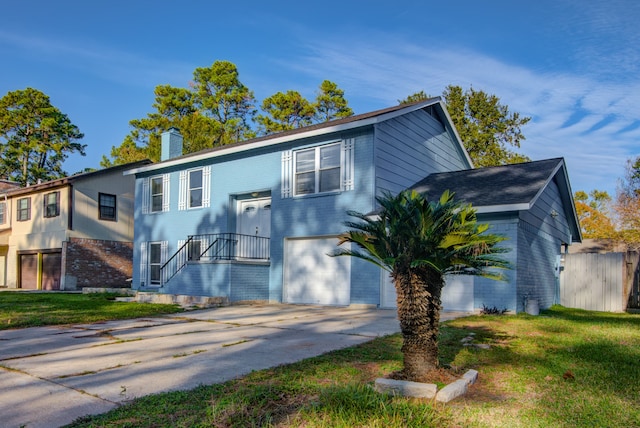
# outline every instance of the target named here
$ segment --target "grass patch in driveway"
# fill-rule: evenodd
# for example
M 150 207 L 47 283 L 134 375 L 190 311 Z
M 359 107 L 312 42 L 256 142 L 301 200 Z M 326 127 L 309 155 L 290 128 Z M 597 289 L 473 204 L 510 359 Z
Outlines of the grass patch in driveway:
M 128 302 L 118 302 L 113 299 L 118 294 L 108 293 L 75 294 L 52 292 L 46 293 L 1 291 L 0 296 L 0 330 L 6 329 L 53 325 L 87 323 L 120 319 L 127 319 L 179 312 L 183 310 L 177 305 Z
M 624 427 L 640 426 L 640 363 L 640 315 L 597 313 L 555 307 L 539 316 L 473 316 L 446 322 L 441 330 L 440 347 L 442 364 L 459 374 L 471 368 L 480 371 L 479 379 L 466 395 L 446 405 L 424 400 L 384 396 L 373 392 L 370 386 L 376 378 L 401 368 L 400 335 L 382 337 L 361 345 L 333 352 L 293 364 L 255 372 L 243 378 L 217 385 L 202 386 L 193 390 L 154 395 L 140 398 L 107 414 L 83 418 L 70 425 L 76 427 L 250 427 L 267 426 L 290 427 L 565 427 Z M 475 332 L 474 343 L 491 345 L 488 350 L 462 346 L 460 339 Z

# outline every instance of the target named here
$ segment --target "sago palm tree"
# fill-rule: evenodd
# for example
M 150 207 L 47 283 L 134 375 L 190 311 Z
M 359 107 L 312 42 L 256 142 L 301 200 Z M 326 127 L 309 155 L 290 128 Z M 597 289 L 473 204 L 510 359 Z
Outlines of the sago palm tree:
M 445 283 L 445 274 L 481 275 L 497 279 L 504 278 L 496 269 L 508 268 L 508 263 L 498 255 L 508 250 L 497 245 L 506 238 L 487 232 L 489 225 L 477 223 L 475 210 L 470 205 L 456 202 L 449 191 L 445 191 L 439 201 L 430 202 L 417 192 L 408 190 L 394 196 L 388 194 L 376 199 L 381 207 L 375 217 L 352 211 L 347 214 L 360 220 L 356 222 L 349 221 L 344 224 L 351 229 L 340 236 L 339 245 L 349 242 L 355 244 L 351 250 L 339 249 L 333 254 L 354 256 L 371 262 L 390 272 L 397 292 L 397 311 L 403 338 L 404 378 L 415 381 L 425 381 L 431 371 L 438 368 L 438 345 L 439 321 L 441 306 L 441 291 Z

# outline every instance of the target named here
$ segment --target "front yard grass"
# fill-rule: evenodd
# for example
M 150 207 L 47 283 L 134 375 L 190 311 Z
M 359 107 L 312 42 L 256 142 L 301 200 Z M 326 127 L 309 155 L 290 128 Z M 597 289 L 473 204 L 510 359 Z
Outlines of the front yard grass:
M 478 381 L 465 396 L 446 405 L 427 400 L 401 398 L 378 395 L 371 388 L 374 379 L 399 369 L 402 361 L 400 335 L 394 335 L 380 338 L 356 347 L 340 350 L 293 364 L 255 372 L 240 379 L 217 385 L 202 386 L 193 390 L 142 397 L 104 415 L 82 418 L 70 426 L 77 427 L 268 427 L 430 427 L 640 427 L 640 315 L 601 313 L 554 307 L 538 316 L 474 316 L 443 323 L 440 342 L 441 363 L 460 375 L 472 367 L 480 372 Z M 475 343 L 490 344 L 489 350 L 461 346 L 460 339 L 475 332 Z
M 51 292 L 47 293 L 2 291 L 0 295 L 0 330 L 6 329 L 77 323 L 87 323 L 110 320 L 134 318 L 179 312 L 183 310 L 176 305 L 152 304 L 148 303 L 120 302 L 115 301 L 116 294 L 107 293 L 74 294 Z

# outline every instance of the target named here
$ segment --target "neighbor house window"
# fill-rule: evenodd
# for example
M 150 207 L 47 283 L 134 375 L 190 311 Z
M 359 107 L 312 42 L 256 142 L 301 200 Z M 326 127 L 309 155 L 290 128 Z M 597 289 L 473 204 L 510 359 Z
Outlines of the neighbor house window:
M 18 199 L 17 204 L 17 221 L 26 221 L 30 220 L 31 216 L 31 198 L 31 197 Z
M 340 190 L 341 170 L 341 145 L 338 143 L 329 145 L 302 150 L 295 152 L 295 195 L 303 195 L 336 191 Z
M 99 193 L 99 219 L 103 220 L 107 220 L 116 221 L 116 195 L 107 194 Z
M 44 195 L 44 217 L 57 217 L 60 213 L 60 192 L 52 192 Z
M 5 202 L 0 202 L 0 224 L 5 224 L 7 221 L 6 211 L 7 203 Z

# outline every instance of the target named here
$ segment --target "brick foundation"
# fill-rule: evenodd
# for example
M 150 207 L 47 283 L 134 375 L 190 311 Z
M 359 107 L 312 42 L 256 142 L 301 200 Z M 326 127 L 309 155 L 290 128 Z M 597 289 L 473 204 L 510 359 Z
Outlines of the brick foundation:
M 125 242 L 75 238 L 63 243 L 63 263 L 64 289 L 68 290 L 79 289 L 86 287 L 129 287 L 130 283 L 126 280 L 132 276 L 133 243 Z

